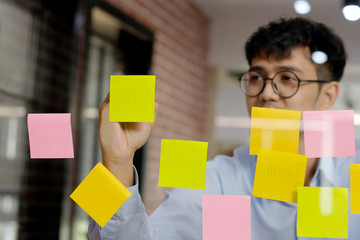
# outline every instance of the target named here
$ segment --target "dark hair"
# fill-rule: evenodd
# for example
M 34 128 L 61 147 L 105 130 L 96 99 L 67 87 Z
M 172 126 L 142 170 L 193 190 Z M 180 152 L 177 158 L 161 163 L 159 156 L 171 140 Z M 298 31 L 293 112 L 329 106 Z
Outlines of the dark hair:
M 322 51 L 327 55 L 328 59 L 324 64 L 316 64 L 316 69 L 318 78 L 324 78 L 329 80 L 340 81 L 343 73 L 346 62 L 346 54 L 342 40 L 330 29 L 326 25 L 303 18 L 295 17 L 297 18 L 282 18 L 276 21 L 271 22 L 267 25 L 260 27 L 248 40 L 245 47 L 247 60 L 250 66 L 252 58 L 265 55 L 266 58 L 274 57 L 279 60 L 290 57 L 293 48 L 301 46 L 310 48 L 311 53 L 315 51 Z

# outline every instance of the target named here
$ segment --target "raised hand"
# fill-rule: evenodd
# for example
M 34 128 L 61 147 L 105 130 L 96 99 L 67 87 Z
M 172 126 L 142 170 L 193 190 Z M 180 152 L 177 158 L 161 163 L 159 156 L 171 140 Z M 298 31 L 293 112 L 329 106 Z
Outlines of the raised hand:
M 102 157 L 104 165 L 127 187 L 133 185 L 133 158 L 135 151 L 144 145 L 149 137 L 155 125 L 155 122 L 109 122 L 109 93 L 99 108 L 99 138 L 102 151 Z M 155 118 L 158 108 L 158 104 L 155 102 Z

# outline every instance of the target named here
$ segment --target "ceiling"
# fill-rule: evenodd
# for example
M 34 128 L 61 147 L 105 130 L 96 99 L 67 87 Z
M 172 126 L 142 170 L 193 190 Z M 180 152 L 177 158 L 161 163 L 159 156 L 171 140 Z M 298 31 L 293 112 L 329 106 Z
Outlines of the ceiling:
M 207 15 L 211 22 L 210 35 L 210 46 L 209 61 L 212 66 L 220 66 L 227 69 L 247 69 L 247 64 L 245 60 L 243 47 L 248 37 L 260 26 L 265 24 L 269 21 L 284 16 L 301 16 L 325 23 L 343 38 L 348 55 L 348 64 L 347 71 L 356 74 L 360 74 L 360 20 L 354 22 L 350 22 L 344 19 L 341 10 L 341 0 L 309 0 L 313 10 L 308 15 L 299 15 L 295 13 L 293 6 L 294 0 L 194 0 L 190 0 L 197 6 Z

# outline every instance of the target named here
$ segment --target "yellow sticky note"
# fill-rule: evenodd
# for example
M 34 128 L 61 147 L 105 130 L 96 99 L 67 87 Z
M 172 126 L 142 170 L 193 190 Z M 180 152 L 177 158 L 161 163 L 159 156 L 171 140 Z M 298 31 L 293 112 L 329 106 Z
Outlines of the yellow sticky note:
M 298 202 L 297 225 L 297 236 L 302 237 L 340 238 L 348 238 L 348 188 L 315 187 L 299 187 L 298 192 Z
M 159 179 L 159 186 L 168 187 L 200 189 L 205 189 L 206 173 L 207 152 L 208 142 L 190 141 L 180 140 L 162 139 L 161 144 L 160 166 Z
M 288 153 L 269 150 L 260 149 L 257 160 L 253 190 L 253 196 L 275 200 L 296 203 L 297 201 L 297 191 L 299 186 L 304 186 L 307 157 L 302 155 Z
M 351 213 L 356 214 L 360 214 L 360 164 L 350 164 L 350 193 Z
M 154 122 L 155 91 L 155 80 L 156 76 L 150 75 L 111 75 L 110 80 L 110 88 L 109 111 L 109 122 Z
M 90 172 L 70 196 L 70 197 L 102 227 L 107 223 L 125 201 L 125 200 L 132 195 L 130 191 L 102 164 L 98 163 Z
M 254 107 L 252 108 L 250 142 L 250 155 L 258 155 L 259 149 L 272 150 L 298 154 L 299 137 L 300 123 L 301 111 L 288 110 Z

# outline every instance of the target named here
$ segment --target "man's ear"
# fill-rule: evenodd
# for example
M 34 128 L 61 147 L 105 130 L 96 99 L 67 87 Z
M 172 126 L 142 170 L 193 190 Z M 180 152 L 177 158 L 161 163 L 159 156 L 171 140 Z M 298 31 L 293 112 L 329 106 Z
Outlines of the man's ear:
M 317 109 L 322 110 L 327 110 L 331 108 L 335 103 L 338 97 L 339 93 L 339 83 L 335 81 L 331 81 L 331 82 L 323 84 L 323 85 L 320 91 L 319 97 L 317 103 Z

